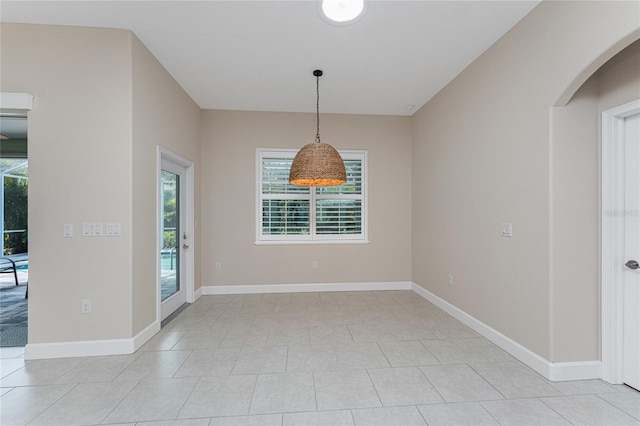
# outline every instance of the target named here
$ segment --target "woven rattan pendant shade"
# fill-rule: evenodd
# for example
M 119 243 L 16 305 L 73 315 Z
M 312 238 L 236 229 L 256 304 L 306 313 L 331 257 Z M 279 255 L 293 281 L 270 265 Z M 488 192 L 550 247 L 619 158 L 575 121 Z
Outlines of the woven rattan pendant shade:
M 317 70 L 313 72 L 317 79 L 317 101 L 316 106 L 317 128 L 316 140 L 302 147 L 295 157 L 290 170 L 289 180 L 290 184 L 298 186 L 334 186 L 346 183 L 346 170 L 342 159 L 339 153 L 330 145 L 320 141 L 319 128 L 319 92 L 318 87 L 319 77 L 322 76 L 322 71 Z
M 321 142 L 314 142 L 306 145 L 298 152 L 291 167 L 289 179 L 292 185 L 303 186 L 332 186 L 344 184 L 346 181 L 346 172 L 343 161 L 340 155 L 331 145 Z

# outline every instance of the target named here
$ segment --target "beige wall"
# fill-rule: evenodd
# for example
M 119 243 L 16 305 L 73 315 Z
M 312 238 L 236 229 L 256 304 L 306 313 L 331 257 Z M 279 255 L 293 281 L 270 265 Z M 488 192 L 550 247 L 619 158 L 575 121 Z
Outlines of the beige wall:
M 555 362 L 599 360 L 599 340 L 600 334 L 599 319 L 599 263 L 599 161 L 598 114 L 597 110 L 598 90 L 597 82 L 589 79 L 566 106 L 551 108 L 551 213 L 552 223 L 550 284 L 551 288 L 551 316 L 553 325 L 551 339 L 552 358 Z
M 199 131 L 200 109 L 182 89 L 139 40 L 132 35 L 132 79 L 133 83 L 132 102 L 133 143 L 132 153 L 133 181 L 132 218 L 134 227 L 132 260 L 133 276 L 133 331 L 134 335 L 156 320 L 157 252 L 157 231 L 159 225 L 157 221 L 158 195 L 157 146 L 159 145 L 194 163 L 195 194 L 199 194 L 200 189 L 199 182 L 200 163 L 199 158 Z M 200 256 L 195 256 L 195 286 L 200 287 Z M 199 253 L 199 237 L 197 228 L 190 245 L 195 254 Z M 199 197 L 195 197 L 195 222 L 199 223 Z
M 31 25 L 1 24 L 1 92 L 26 92 L 35 95 L 34 109 L 29 114 L 29 343 L 38 343 L 126 338 L 131 335 L 131 194 L 131 82 L 130 35 L 127 31 Z M 122 238 L 81 237 L 82 222 L 122 222 Z M 80 311 L 80 299 L 91 299 L 93 313 L 85 316 Z M 74 224 L 74 238 L 63 238 L 64 223 Z
M 422 286 L 548 360 L 564 359 L 564 349 L 552 347 L 552 338 L 562 321 L 552 322 L 551 298 L 559 293 L 551 290 L 551 229 L 552 220 L 550 180 L 553 166 L 551 162 L 549 108 L 572 93 L 601 65 L 623 47 L 638 38 L 638 4 L 634 2 L 543 2 L 420 110 L 413 119 L 412 182 L 413 224 L 412 231 L 413 281 Z M 576 293 L 572 304 L 586 305 L 590 321 L 570 325 L 573 335 L 587 334 L 590 347 L 579 350 L 581 357 L 593 358 L 593 297 Z M 500 222 L 513 223 L 513 238 L 500 238 Z M 447 272 L 454 273 L 454 286 L 447 286 Z
M 621 105 L 640 98 L 640 42 L 635 42 L 613 58 L 598 71 L 583 85 L 566 106 L 552 109 L 552 192 L 553 196 L 552 295 L 552 311 L 553 329 L 552 340 L 553 358 L 556 362 L 600 359 L 600 237 L 600 188 L 601 114 L 604 110 Z
M 130 338 L 156 321 L 157 144 L 162 145 L 196 163 L 196 191 L 199 191 L 199 128 L 200 110 L 148 51 L 129 31 L 56 26 L 1 24 L 2 92 L 26 92 L 35 95 L 35 105 L 28 118 L 29 136 L 29 344 Z M 122 237 L 81 237 L 82 222 L 121 222 Z M 80 313 L 80 299 L 92 299 L 92 313 L 87 316 Z M 74 224 L 74 238 L 62 238 L 64 223 Z M 199 207 L 196 203 L 196 221 L 199 217 Z M 199 250 L 197 236 L 193 244 Z M 201 280 L 196 270 L 196 283 Z
M 255 246 L 255 232 L 256 148 L 299 148 L 312 141 L 315 134 L 315 114 L 274 113 L 220 111 L 203 111 L 202 116 L 202 246 L 202 285 L 283 284 L 377 282 L 411 281 L 410 250 L 411 230 L 410 195 L 411 180 L 410 163 L 411 133 L 410 118 L 404 117 L 342 115 L 321 114 L 321 139 L 339 149 L 367 149 L 369 161 L 369 245 L 329 245 Z M 214 262 L 222 263 L 222 271 L 215 271 Z M 317 270 L 310 268 L 314 259 L 320 264 Z

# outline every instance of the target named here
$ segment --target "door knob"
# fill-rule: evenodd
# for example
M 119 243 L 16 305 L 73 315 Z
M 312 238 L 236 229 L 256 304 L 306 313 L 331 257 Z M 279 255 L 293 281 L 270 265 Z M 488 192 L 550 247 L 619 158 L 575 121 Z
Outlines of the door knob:
M 636 270 L 636 269 L 640 268 L 640 264 L 635 260 L 630 260 L 624 265 L 630 269 Z

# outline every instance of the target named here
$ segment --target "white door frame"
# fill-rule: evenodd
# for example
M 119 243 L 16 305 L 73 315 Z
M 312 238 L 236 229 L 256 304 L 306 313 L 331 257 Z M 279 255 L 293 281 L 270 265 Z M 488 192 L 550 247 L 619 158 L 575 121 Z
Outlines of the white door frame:
M 165 148 L 158 145 L 157 150 L 157 174 L 156 178 L 157 186 L 156 194 L 157 198 L 157 219 L 156 230 L 160 229 L 163 218 L 161 216 L 161 192 L 160 188 L 162 164 L 162 158 L 166 159 L 185 167 L 186 171 L 186 194 L 184 194 L 186 210 L 181 214 L 185 214 L 186 227 L 185 232 L 187 233 L 190 249 L 184 252 L 183 265 L 185 269 L 185 295 L 187 303 L 194 303 L 194 239 L 195 219 L 194 214 L 195 210 L 194 195 L 194 166 L 193 162 Z M 161 307 L 161 266 L 159 256 L 156 256 L 156 274 L 157 278 L 156 293 L 157 306 L 156 313 L 156 321 L 160 324 L 162 320 Z M 156 253 L 160 253 L 160 249 L 162 244 L 160 233 L 156 231 L 157 235 Z
M 612 384 L 622 384 L 623 350 L 623 314 L 624 234 L 625 202 L 624 181 L 625 177 L 624 156 L 624 118 L 640 113 L 640 99 L 602 112 L 602 174 L 601 255 L 601 303 L 602 355 L 601 378 Z

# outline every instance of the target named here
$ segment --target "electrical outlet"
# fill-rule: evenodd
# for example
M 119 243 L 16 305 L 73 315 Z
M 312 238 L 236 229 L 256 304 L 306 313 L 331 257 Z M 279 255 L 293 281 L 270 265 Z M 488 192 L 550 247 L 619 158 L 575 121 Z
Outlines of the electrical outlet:
M 91 305 L 91 300 L 89 299 L 84 299 L 82 300 L 81 301 L 81 313 L 84 314 L 90 314 L 92 310 Z
M 453 273 L 448 273 L 447 281 L 448 285 L 452 286 L 453 284 Z
M 313 262 L 312 260 L 312 269 L 318 269 L 318 261 L 314 260 Z
M 220 271 L 222 270 L 222 266 L 220 262 L 216 262 L 215 265 L 215 269 L 216 271 Z

